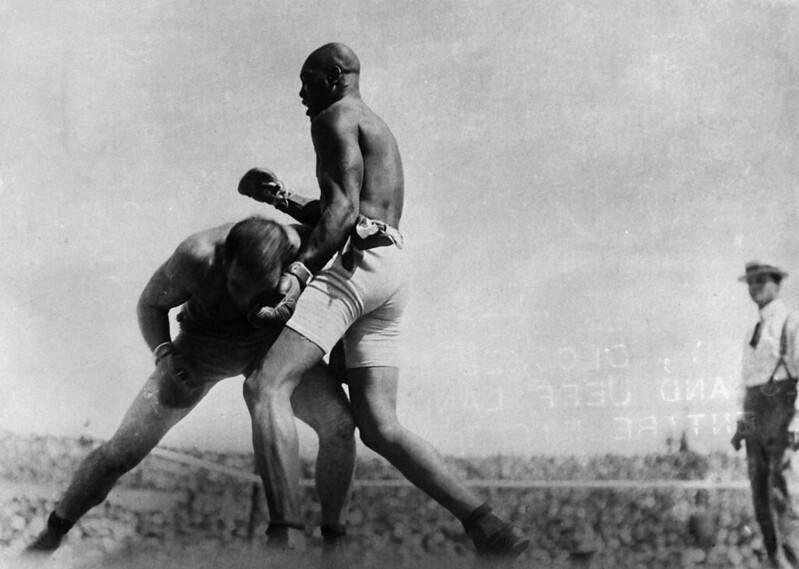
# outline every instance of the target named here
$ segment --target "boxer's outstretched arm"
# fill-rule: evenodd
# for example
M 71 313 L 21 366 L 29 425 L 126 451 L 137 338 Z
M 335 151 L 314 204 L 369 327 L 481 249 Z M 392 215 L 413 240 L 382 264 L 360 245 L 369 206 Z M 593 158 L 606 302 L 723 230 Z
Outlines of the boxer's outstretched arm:
M 310 199 L 294 193 L 283 184 L 272 170 L 260 166 L 249 170 L 241 179 L 238 186 L 238 193 L 244 195 L 262 203 L 268 204 L 289 215 L 297 221 L 303 224 L 312 226 L 317 224 L 321 216 L 321 208 L 319 199 Z

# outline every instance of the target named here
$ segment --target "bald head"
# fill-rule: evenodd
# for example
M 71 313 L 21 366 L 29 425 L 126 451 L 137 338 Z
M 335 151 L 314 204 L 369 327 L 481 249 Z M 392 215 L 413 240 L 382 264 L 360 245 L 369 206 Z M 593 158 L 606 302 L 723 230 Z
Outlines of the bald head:
M 360 62 L 357 56 L 352 49 L 345 45 L 340 43 L 329 43 L 311 52 L 302 68 L 310 68 L 327 73 L 334 71 L 336 67 L 344 74 L 350 74 L 359 75 L 360 71 Z
M 359 87 L 359 81 L 360 63 L 358 58 L 350 48 L 340 43 L 329 43 L 317 49 L 310 54 L 303 65 L 300 75 L 302 86 L 299 95 L 307 109 L 306 114 L 312 119 L 329 106 L 346 97 L 360 98 Z

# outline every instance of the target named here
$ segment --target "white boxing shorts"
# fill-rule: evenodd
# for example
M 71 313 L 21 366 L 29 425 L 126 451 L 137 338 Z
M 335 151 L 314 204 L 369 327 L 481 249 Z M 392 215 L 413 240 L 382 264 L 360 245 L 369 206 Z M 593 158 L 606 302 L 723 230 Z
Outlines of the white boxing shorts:
M 343 337 L 347 368 L 380 367 L 399 367 L 399 340 L 401 319 L 408 300 L 408 289 L 404 254 L 401 238 L 394 243 L 356 251 L 354 257 L 347 258 L 347 252 L 339 252 L 329 264 L 313 278 L 300 296 L 294 313 L 287 326 L 321 348 L 326 354 Z

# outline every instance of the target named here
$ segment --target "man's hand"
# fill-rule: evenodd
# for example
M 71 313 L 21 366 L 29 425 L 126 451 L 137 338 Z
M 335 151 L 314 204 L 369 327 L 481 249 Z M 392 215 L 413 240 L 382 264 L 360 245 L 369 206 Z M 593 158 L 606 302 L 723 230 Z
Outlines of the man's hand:
M 290 265 L 286 273 L 281 276 L 278 288 L 278 293 L 282 298 L 274 307 L 268 306 L 258 307 L 250 311 L 248 315 L 248 321 L 255 327 L 260 329 L 274 323 L 285 324 L 291 317 L 296 306 L 297 300 L 311 278 L 312 274 L 302 262 L 295 262 Z
M 739 451 L 742 445 L 741 444 L 745 439 L 745 431 L 746 427 L 743 420 L 739 419 L 737 422 L 736 430 L 731 440 L 731 443 L 735 451 Z
M 240 181 L 238 188 L 239 193 L 260 202 L 272 205 L 277 209 L 281 211 L 286 211 L 290 194 L 285 188 L 283 184 L 274 173 L 267 169 L 257 168 L 253 168 L 246 173 Z
M 799 449 L 799 411 L 796 411 L 796 414 L 789 425 L 788 429 L 789 439 L 789 443 L 794 451 L 795 450 Z

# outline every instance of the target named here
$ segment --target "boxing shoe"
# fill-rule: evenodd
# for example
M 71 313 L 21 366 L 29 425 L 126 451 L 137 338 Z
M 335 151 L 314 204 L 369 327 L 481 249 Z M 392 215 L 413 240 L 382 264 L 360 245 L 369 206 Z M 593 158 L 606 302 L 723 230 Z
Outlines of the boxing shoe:
M 351 552 L 348 546 L 347 533 L 346 526 L 342 524 L 323 524 L 320 529 L 323 539 L 321 553 L 322 558 L 320 567 L 323 569 L 349 569 L 352 565 Z
M 49 554 L 56 550 L 60 545 L 62 540 L 69 530 L 74 526 L 74 522 L 62 518 L 53 511 L 48 518 L 46 527 L 40 533 L 32 543 L 23 550 L 23 555 Z
M 511 561 L 516 559 L 528 548 L 530 541 L 519 528 L 503 520 L 496 515 L 486 503 L 478 508 L 464 520 L 463 524 L 467 534 L 472 541 L 479 556 L 486 557 L 501 558 Z
M 28 556 L 49 554 L 53 552 L 59 547 L 64 536 L 61 534 L 53 531 L 49 528 L 44 528 L 33 542 L 26 547 L 23 551 L 23 555 Z
M 305 549 L 304 524 L 298 522 L 284 521 L 271 521 L 266 531 L 267 539 L 267 548 L 273 550 L 287 550 L 302 551 Z M 298 530 L 292 532 L 288 530 Z

